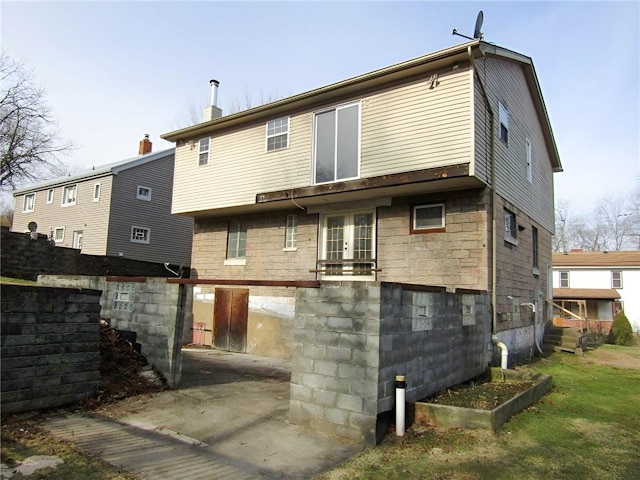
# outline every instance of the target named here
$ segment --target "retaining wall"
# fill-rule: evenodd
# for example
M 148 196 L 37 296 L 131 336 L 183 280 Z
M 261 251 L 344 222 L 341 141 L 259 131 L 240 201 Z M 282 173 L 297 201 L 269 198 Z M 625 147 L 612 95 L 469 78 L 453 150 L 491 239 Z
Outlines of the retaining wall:
M 110 325 L 119 330 L 135 331 L 137 335 L 137 343 L 141 343 L 141 353 L 146 356 L 148 362 L 163 374 L 170 386 L 179 386 L 181 374 L 181 360 L 180 349 L 183 344 L 191 342 L 192 308 L 191 285 L 170 284 L 163 278 L 94 277 L 42 275 L 38 277 L 38 283 L 43 285 L 68 286 L 97 289 L 103 291 L 100 299 L 101 317 L 109 319 Z
M 65 405 L 87 398 L 98 388 L 100 377 L 100 340 L 99 325 L 101 292 L 96 290 L 9 285 L 3 284 L 1 288 L 1 388 L 2 415 L 6 414 Z
M 395 394 L 394 381 L 396 375 L 405 375 L 407 383 L 406 400 L 412 402 L 445 388 L 470 379 L 484 372 L 490 360 L 491 320 L 489 309 L 490 295 L 486 292 L 473 291 L 450 293 L 437 289 L 402 284 L 365 282 L 323 282 L 320 289 L 297 288 L 294 325 L 290 406 L 290 419 L 293 423 L 375 445 L 388 425 L 389 413 L 393 410 Z

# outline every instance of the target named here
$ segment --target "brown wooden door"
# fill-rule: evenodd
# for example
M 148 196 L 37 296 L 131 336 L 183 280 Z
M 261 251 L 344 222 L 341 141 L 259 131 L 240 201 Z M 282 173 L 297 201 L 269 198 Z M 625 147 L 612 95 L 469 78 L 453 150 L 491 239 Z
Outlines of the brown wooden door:
M 241 353 L 246 353 L 247 324 L 248 320 L 248 306 L 249 290 L 243 289 L 231 289 L 215 288 L 214 315 L 214 347 L 223 350 Z

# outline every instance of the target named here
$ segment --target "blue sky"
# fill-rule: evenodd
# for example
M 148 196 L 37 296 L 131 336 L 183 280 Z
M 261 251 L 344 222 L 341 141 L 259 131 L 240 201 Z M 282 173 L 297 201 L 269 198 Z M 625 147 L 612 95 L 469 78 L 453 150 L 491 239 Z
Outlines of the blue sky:
M 190 107 L 198 110 L 209 102 L 209 79 L 220 80 L 219 104 L 224 111 L 250 93 L 254 100 L 275 95 L 282 98 L 467 41 L 451 34 L 454 27 L 471 36 L 478 10 L 484 10 L 484 39 L 533 58 L 565 172 L 555 175 L 556 199 L 570 200 L 575 211 L 588 211 L 599 199 L 616 192 L 632 193 L 640 174 L 640 3 L 634 2 L 271 2 L 26 2 L 3 1 L 0 5 L 0 40 L 3 50 L 16 59 L 25 61 L 47 93 L 47 99 L 64 135 L 78 146 L 65 160 L 83 169 L 136 156 L 139 139 L 148 132 L 156 151 L 173 145 L 160 139 L 160 135 L 187 125 Z

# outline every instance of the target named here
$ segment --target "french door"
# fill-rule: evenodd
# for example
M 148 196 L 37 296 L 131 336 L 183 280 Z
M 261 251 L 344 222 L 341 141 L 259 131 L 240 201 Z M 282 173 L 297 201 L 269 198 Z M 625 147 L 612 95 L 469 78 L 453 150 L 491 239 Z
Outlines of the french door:
M 360 280 L 369 280 L 375 278 L 375 213 L 370 211 L 354 212 L 331 213 L 323 215 L 322 237 L 320 255 L 320 270 L 324 279 L 342 279 L 346 276 L 355 277 Z

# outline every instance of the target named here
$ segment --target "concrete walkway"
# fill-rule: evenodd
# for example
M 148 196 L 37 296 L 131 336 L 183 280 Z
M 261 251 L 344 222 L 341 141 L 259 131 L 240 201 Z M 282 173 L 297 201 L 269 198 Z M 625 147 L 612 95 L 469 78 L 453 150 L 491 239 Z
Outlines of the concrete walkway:
M 181 388 L 127 399 L 101 410 L 99 416 L 89 417 L 78 414 L 50 418 L 44 426 L 56 435 L 72 441 L 82 448 L 145 479 L 306 479 L 332 468 L 362 450 L 363 446 L 310 431 L 288 423 L 290 369 L 288 360 L 275 359 L 208 350 L 183 350 L 183 371 Z

